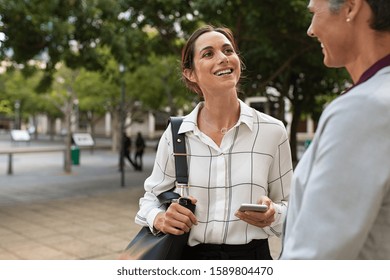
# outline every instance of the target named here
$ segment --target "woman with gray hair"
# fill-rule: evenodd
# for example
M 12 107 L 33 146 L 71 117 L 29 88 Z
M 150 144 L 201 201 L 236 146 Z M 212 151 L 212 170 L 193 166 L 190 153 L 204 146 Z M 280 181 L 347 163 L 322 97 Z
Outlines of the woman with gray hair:
M 326 107 L 321 117 L 316 134 L 311 145 L 299 163 L 294 173 L 289 206 L 285 227 L 282 259 L 390 259 L 390 25 L 390 0 L 310 0 L 308 7 L 313 16 L 307 32 L 310 37 L 317 38 L 320 43 L 324 57 L 324 64 L 328 67 L 345 67 L 352 79 L 354 85 Z

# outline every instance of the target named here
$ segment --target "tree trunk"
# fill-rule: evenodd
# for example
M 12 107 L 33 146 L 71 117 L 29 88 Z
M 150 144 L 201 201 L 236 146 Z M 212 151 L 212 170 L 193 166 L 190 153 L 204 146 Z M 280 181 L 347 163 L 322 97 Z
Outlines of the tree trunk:
M 70 102 L 69 100 L 65 105 L 65 125 L 67 133 L 65 139 L 65 158 L 64 169 L 66 173 L 71 173 L 71 144 L 72 140 L 71 121 L 71 116 L 73 103 L 71 99 Z

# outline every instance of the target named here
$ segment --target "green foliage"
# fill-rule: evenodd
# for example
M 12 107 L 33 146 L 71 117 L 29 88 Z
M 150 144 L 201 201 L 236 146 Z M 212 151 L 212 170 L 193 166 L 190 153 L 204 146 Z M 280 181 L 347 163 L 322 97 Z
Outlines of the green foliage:
M 327 69 L 323 64 L 323 57 L 319 43 L 305 35 L 310 22 L 310 15 L 307 11 L 307 0 L 154 0 L 54 0 L 48 1 L 30 0 L 26 1 L 0 0 L 0 38 L 5 37 L 0 43 L 0 60 L 9 62 L 7 76 L 0 84 L 0 92 L 9 102 L 4 108 L 21 99 L 24 112 L 45 112 L 56 116 L 71 92 L 72 98 L 77 98 L 80 112 L 92 112 L 98 115 L 106 111 L 117 112 L 120 105 L 121 82 L 126 82 L 126 104 L 129 114 L 141 102 L 143 109 L 174 112 L 183 107 L 191 108 L 191 103 L 198 98 L 185 89 L 180 80 L 178 62 L 184 41 L 197 27 L 205 23 L 226 26 L 233 30 L 246 68 L 241 86 L 246 96 L 267 95 L 267 88 L 273 87 L 281 94 L 275 97 L 279 103 L 288 98 L 293 105 L 294 116 L 298 119 L 301 114 L 311 114 L 317 120 L 325 103 L 334 98 L 336 92 L 340 92 L 348 78 L 345 70 Z M 39 60 L 45 65 L 44 70 L 28 63 L 32 59 Z M 66 84 L 58 84 L 58 75 L 65 77 L 62 71 L 68 72 Z M 118 69 L 118 64 L 123 64 L 126 69 L 122 76 Z M 282 110 L 278 117 L 282 119 L 285 114 Z M 65 65 L 67 70 L 61 69 L 61 64 Z M 53 110 L 50 104 L 58 104 Z
M 74 89 L 77 95 L 79 102 L 79 110 L 87 112 L 93 112 L 102 115 L 109 109 L 104 104 L 108 104 L 110 99 L 115 98 L 114 94 L 118 95 L 119 89 L 117 85 L 113 84 L 108 80 L 105 80 L 101 74 L 97 72 L 93 72 L 82 69 L 79 74 L 75 81 L 74 85 Z
M 203 1 L 194 1 L 203 21 L 211 24 L 227 26 L 234 30 L 239 47 L 240 53 L 244 60 L 246 66 L 245 77 L 243 81 L 243 90 L 246 96 L 266 95 L 266 88 L 271 86 L 279 91 L 281 98 L 289 98 L 295 106 L 299 102 L 300 111 L 318 115 L 318 111 L 322 110 L 322 104 L 317 102 L 316 95 L 328 95 L 334 87 L 341 88 L 347 78 L 345 71 L 328 70 L 323 64 L 320 44 L 307 36 L 306 31 L 310 23 L 310 15 L 307 10 L 307 0 L 281 0 L 277 1 L 269 0 L 245 0 L 212 1 L 213 4 Z M 283 118 L 283 114 L 277 117 Z
M 131 10 L 134 14 L 134 18 L 137 18 L 136 24 L 140 29 L 147 30 L 153 28 L 156 32 L 155 36 L 148 39 L 148 44 L 153 52 L 157 54 L 168 55 L 174 54 L 175 55 L 179 54 L 181 46 L 177 44 L 177 39 L 185 35 L 188 30 L 192 31 L 197 26 L 197 22 L 192 19 L 196 17 L 194 14 L 195 12 L 192 6 L 194 1 L 184 0 L 149 0 L 139 1 L 129 1 L 129 5 L 132 7 Z
M 126 12 L 131 1 L 97 0 L 87 0 L 83 1 L 67 0 L 46 1 L 32 0 L 26 1 L 0 0 L 0 21 L 0 32 L 5 33 L 6 39 L 0 46 L 0 59 L 9 58 L 18 63 L 25 63 L 32 59 L 41 59 L 46 61 L 46 72 L 41 83 L 36 88 L 41 91 L 45 91 L 51 84 L 56 64 L 62 61 L 68 66 L 75 69 L 81 67 L 95 71 L 103 71 L 109 58 L 103 53 L 99 52 L 99 47 L 108 47 L 116 60 L 126 64 L 141 57 L 138 55 L 143 51 L 147 50 L 146 37 L 145 33 L 139 30 L 136 26 L 132 27 L 133 17 L 126 18 L 120 17 L 121 13 Z M 129 52 L 129 48 L 134 51 Z
M 10 101 L 8 100 L 0 100 L 0 114 L 4 114 L 6 116 L 10 116 L 12 112 L 11 105 Z
M 189 104 L 195 97 L 193 93 L 189 93 L 183 86 L 177 56 L 157 56 L 153 54 L 149 57 L 149 64 L 141 66 L 135 71 L 126 75 L 126 84 L 130 94 L 143 103 L 146 109 L 157 111 L 168 111 L 175 112 L 186 104 Z
M 3 80 L 4 82 L 3 87 L 2 94 L 5 98 L 7 106 L 7 114 L 15 113 L 14 103 L 20 103 L 20 112 L 22 112 L 22 117 L 26 118 L 32 113 L 39 110 L 39 98 L 33 89 L 39 81 L 40 77 L 36 75 L 27 78 L 19 71 L 13 71 L 3 74 Z

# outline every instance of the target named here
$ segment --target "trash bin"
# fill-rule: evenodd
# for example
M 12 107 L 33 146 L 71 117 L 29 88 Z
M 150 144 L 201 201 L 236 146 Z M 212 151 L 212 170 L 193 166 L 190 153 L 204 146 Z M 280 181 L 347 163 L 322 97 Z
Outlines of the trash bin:
M 80 155 L 80 150 L 78 146 L 72 145 L 71 148 L 71 157 L 72 165 L 79 165 Z

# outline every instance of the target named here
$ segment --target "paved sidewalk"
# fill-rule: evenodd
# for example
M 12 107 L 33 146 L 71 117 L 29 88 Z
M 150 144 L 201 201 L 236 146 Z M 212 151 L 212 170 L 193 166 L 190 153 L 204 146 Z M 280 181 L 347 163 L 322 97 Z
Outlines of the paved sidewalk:
M 82 150 L 80 156 L 80 166 L 72 166 L 72 174 L 66 174 L 63 170 L 63 153 L 51 153 L 14 155 L 14 175 L 6 175 L 7 156 L 0 156 L 0 259 L 117 259 L 119 254 L 138 230 L 138 226 L 134 224 L 134 216 L 138 208 L 138 199 L 143 193 L 142 182 L 150 174 L 155 155 L 152 150 L 145 154 L 144 161 L 145 168 L 143 172 L 135 172 L 126 161 L 125 176 L 125 188 L 121 187 L 120 173 L 118 169 L 118 155 L 108 150 L 97 150 L 93 152 Z
M 65 174 L 63 170 L 63 154 L 58 153 L 27 154 L 14 156 L 14 175 L 6 175 L 7 156 L 0 156 L 0 260 L 25 259 L 25 260 L 78 259 L 99 260 L 97 259 L 115 260 L 140 228 L 134 224 L 134 216 L 138 209 L 138 198 L 143 195 L 143 181 L 150 174 L 155 155 L 154 150 L 150 147 L 144 157 L 144 172 L 135 172 L 126 161 L 125 178 L 125 188 L 120 187 L 120 172 L 118 172 L 118 155 L 108 150 L 80 151 L 80 166 L 72 166 L 72 174 Z M 280 246 L 278 239 L 271 239 L 271 246 L 274 257 L 278 254 Z M 0 146 L 8 145 L 0 140 Z

